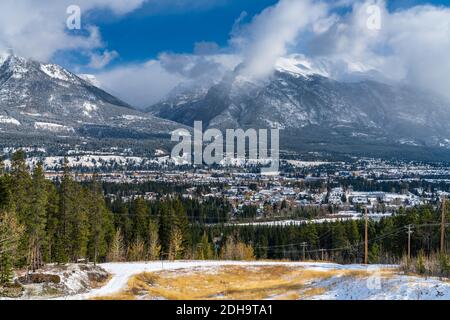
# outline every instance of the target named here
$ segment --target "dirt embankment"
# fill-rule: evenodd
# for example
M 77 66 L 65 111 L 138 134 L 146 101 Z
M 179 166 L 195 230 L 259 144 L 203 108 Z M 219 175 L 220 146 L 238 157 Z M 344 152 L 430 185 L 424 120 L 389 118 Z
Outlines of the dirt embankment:
M 43 298 L 59 298 L 87 292 L 93 289 L 103 285 L 110 279 L 110 274 L 101 267 L 85 264 L 71 264 L 61 265 L 51 264 L 33 273 L 28 273 L 24 270 L 17 271 L 14 279 L 14 283 L 3 286 L 0 286 L 0 298 L 38 299 Z

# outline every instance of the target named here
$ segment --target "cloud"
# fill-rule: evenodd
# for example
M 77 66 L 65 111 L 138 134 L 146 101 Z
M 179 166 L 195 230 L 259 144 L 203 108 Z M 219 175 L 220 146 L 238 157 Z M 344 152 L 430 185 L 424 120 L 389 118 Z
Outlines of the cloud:
M 389 12 L 384 1 L 379 0 L 353 2 L 351 12 L 345 16 L 340 16 L 323 32 L 315 34 L 310 40 L 308 55 L 313 59 L 321 58 L 336 62 L 341 61 L 350 66 L 362 66 L 367 70 L 375 70 L 384 77 L 395 81 L 399 81 L 435 91 L 450 98 L 450 54 L 450 8 L 425 5 Z M 371 14 L 368 7 L 375 6 L 379 8 L 381 24 L 379 30 L 368 28 L 368 20 Z M 339 70 L 334 70 L 337 77 L 339 76 Z
M 67 29 L 66 24 L 68 17 L 67 8 L 75 2 L 71 0 L 42 0 L 38 1 L 30 0 L 2 0 L 0 4 L 0 52 L 10 47 L 19 55 L 44 61 L 48 61 L 58 50 L 79 50 L 85 52 L 103 47 L 100 32 L 97 27 L 86 24 L 83 18 L 88 11 L 95 9 L 106 9 L 111 10 L 113 14 L 122 15 L 130 12 L 140 7 L 147 0 L 78 0 L 74 3 L 81 8 L 81 21 L 84 29 L 80 31 L 72 31 Z
M 118 57 L 119 55 L 117 51 L 111 51 L 105 50 L 103 53 L 99 54 L 95 53 L 91 53 L 90 56 L 90 62 L 88 66 L 95 69 L 101 69 L 107 65 L 112 61 Z
M 244 66 L 241 72 L 244 74 L 255 77 L 263 77 L 268 75 L 272 70 L 278 58 L 287 54 L 289 46 L 294 44 L 300 33 L 306 29 L 312 22 L 316 21 L 327 14 L 327 5 L 321 2 L 315 2 L 308 0 L 280 0 L 277 4 L 266 9 L 254 18 L 248 25 L 237 28 L 234 26 L 235 32 L 230 42 L 235 46 L 242 50 L 244 57 Z M 238 21 L 243 19 L 241 15 Z
M 102 88 L 113 94 L 134 106 L 141 107 L 147 107 L 159 101 L 175 86 L 184 80 L 182 76 L 168 72 L 162 67 L 160 62 L 156 60 L 149 60 L 148 62 L 137 64 L 132 64 L 113 68 L 112 70 L 100 72 L 95 75 L 97 79 L 101 84 Z
M 225 71 L 223 65 L 219 62 L 215 60 L 213 56 L 182 54 L 163 53 L 159 55 L 159 61 L 161 65 L 167 72 L 180 75 L 188 79 L 218 79 Z
M 189 54 L 178 54 L 162 53 L 158 59 L 153 59 L 143 63 L 139 63 L 117 66 L 110 70 L 97 72 L 95 76 L 103 89 L 113 94 L 134 106 L 140 108 L 144 108 L 156 103 L 167 96 L 174 88 L 181 84 L 185 88 L 211 85 L 212 82 L 221 79 L 224 73 L 229 70 L 233 70 L 242 60 L 240 56 L 232 54 L 217 54 L 204 56 L 200 56 Z

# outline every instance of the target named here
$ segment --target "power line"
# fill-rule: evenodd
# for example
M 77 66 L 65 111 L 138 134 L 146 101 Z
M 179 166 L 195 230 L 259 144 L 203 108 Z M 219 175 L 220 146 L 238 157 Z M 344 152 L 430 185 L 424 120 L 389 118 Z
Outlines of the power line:
M 414 232 L 411 230 L 412 226 L 411 224 L 407 226 L 408 230 L 407 232 L 408 236 L 408 262 L 410 261 L 411 257 L 411 234 Z
M 442 204 L 441 223 L 441 231 L 440 246 L 440 250 L 441 254 L 444 254 L 445 252 L 445 217 L 446 213 L 445 206 L 446 199 L 444 194 L 442 197 Z
M 364 240 L 365 245 L 364 264 L 368 265 L 368 211 L 366 206 L 365 208 L 365 242 Z

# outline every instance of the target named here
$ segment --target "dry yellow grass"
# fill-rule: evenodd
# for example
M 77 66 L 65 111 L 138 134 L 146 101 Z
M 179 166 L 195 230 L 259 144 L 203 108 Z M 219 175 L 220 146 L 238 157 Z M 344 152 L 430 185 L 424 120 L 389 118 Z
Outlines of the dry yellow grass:
M 152 299 L 161 298 L 171 300 L 199 300 L 232 299 L 257 300 L 270 298 L 290 300 L 306 298 L 325 293 L 326 289 L 322 288 L 308 288 L 308 283 L 313 280 L 324 280 L 334 276 L 364 277 L 370 274 L 364 270 L 358 271 L 334 270 L 320 271 L 284 266 L 227 266 L 214 269 L 175 270 L 152 273 L 143 273 L 130 278 L 127 289 L 116 296 L 102 297 L 100 299 L 132 300 L 138 298 L 145 298 Z M 382 272 L 387 274 L 392 273 L 391 269 Z
M 112 276 L 111 275 L 107 275 L 109 276 L 103 281 L 90 281 L 90 284 L 91 288 L 99 288 L 104 286 L 105 285 L 111 280 Z
M 323 294 L 327 291 L 326 290 L 325 288 L 310 288 L 301 293 L 301 297 L 304 298 L 310 297 Z

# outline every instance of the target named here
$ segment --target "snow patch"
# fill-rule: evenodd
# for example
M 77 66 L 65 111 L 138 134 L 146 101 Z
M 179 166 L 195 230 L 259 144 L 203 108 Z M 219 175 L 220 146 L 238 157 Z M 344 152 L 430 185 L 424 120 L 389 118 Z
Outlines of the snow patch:
M 139 120 L 144 120 L 148 118 L 146 118 L 141 116 L 133 115 L 122 115 L 122 118 L 126 120 L 132 121 Z
M 42 71 L 50 77 L 56 79 L 66 81 L 70 81 L 71 79 L 70 75 L 63 69 L 60 67 L 56 65 L 50 64 L 41 64 L 40 67 L 41 71 Z
M 295 167 L 302 168 L 307 168 L 320 166 L 324 165 L 331 164 L 330 162 L 312 161 L 307 161 L 291 160 L 287 160 L 287 163 Z
M 315 64 L 307 60 L 303 55 L 295 54 L 296 55 L 291 55 L 287 57 L 282 57 L 277 60 L 275 68 L 281 72 L 286 72 L 291 74 L 297 77 L 301 76 L 306 77 L 313 75 L 320 75 L 325 77 L 329 77 L 329 73 L 325 69 L 315 65 Z
M 75 131 L 74 128 L 58 124 L 53 123 L 41 122 L 35 122 L 34 127 L 39 130 L 45 130 L 55 132 L 71 132 L 73 133 Z
M 83 107 L 83 114 L 88 117 L 92 117 L 91 114 L 94 111 L 98 110 L 98 106 L 90 102 L 84 102 Z
M 79 74 L 78 77 L 92 85 L 96 87 L 101 87 L 101 83 L 100 82 L 96 77 L 95 75 L 89 74 Z
M 18 126 L 22 125 L 21 124 L 17 119 L 11 117 L 0 115 L 0 123 L 5 124 L 12 124 Z

